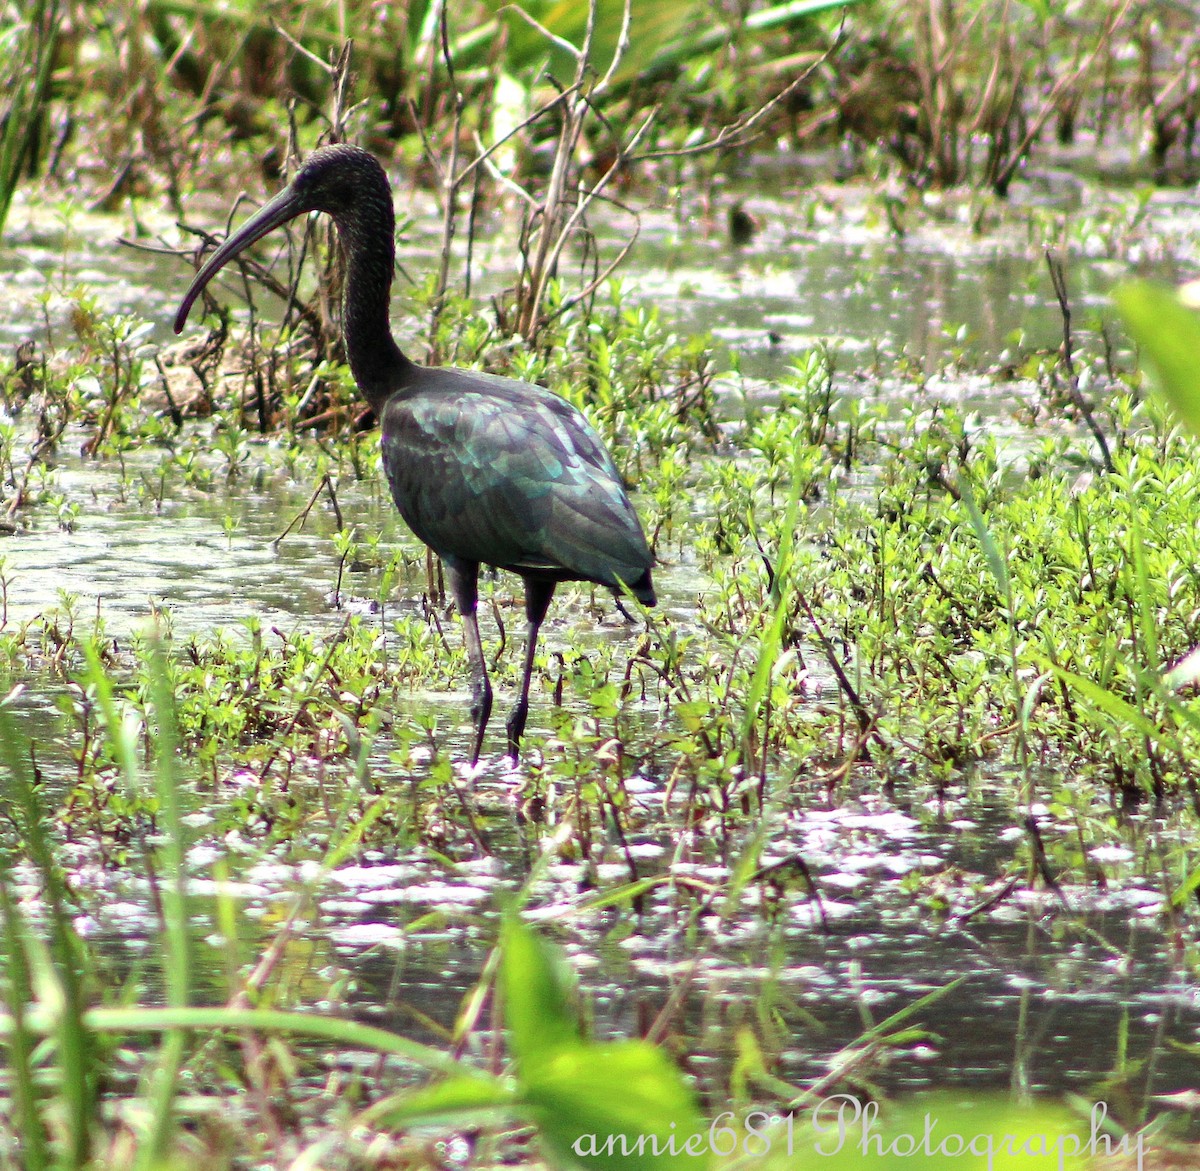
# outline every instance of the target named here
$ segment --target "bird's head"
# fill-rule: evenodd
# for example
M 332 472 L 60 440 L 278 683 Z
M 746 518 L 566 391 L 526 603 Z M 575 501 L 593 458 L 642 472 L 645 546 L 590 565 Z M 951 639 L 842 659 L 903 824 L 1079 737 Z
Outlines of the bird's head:
M 354 211 L 362 201 L 382 191 L 386 193 L 390 204 L 390 190 L 385 172 L 376 157 L 362 148 L 349 144 L 335 144 L 318 149 L 306 159 L 287 189 L 276 196 L 272 203 L 281 200 L 290 193 L 290 199 L 296 209 L 292 214 L 308 211 L 321 211 L 337 216 Z
M 238 229 L 230 235 L 197 273 L 182 301 L 174 322 L 174 333 L 181 333 L 193 304 L 212 277 L 230 260 L 274 229 L 296 217 L 314 211 L 327 213 L 334 217 L 343 236 L 352 235 L 366 222 L 384 232 L 389 242 L 394 225 L 390 188 L 383 166 L 369 152 L 349 144 L 334 144 L 317 150 L 307 158 L 291 182 Z

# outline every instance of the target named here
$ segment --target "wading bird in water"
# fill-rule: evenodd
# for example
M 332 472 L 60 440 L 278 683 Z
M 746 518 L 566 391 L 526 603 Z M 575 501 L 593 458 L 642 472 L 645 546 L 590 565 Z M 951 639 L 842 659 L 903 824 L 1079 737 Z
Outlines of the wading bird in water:
M 196 275 L 175 317 L 174 330 L 180 334 L 195 300 L 220 268 L 267 233 L 301 214 L 324 211 L 334 220 L 346 263 L 342 323 L 346 353 L 355 381 L 381 424 L 383 464 L 395 504 L 410 529 L 442 558 L 463 623 L 472 676 L 473 764 L 478 760 L 493 701 L 476 618 L 478 573 L 481 563 L 513 572 L 524 578 L 527 640 L 519 697 L 507 721 L 507 752 L 516 759 L 525 724 L 537 636 L 558 582 L 584 580 L 610 587 L 617 596 L 624 587 L 646 605 L 655 605 L 651 555 L 643 530 L 609 452 L 582 413 L 555 393 L 530 383 L 465 369 L 416 365 L 403 354 L 390 333 L 389 304 L 394 268 L 394 215 L 390 185 L 378 159 L 360 148 L 339 143 L 316 150 L 303 164 L 291 183 L 227 238 Z

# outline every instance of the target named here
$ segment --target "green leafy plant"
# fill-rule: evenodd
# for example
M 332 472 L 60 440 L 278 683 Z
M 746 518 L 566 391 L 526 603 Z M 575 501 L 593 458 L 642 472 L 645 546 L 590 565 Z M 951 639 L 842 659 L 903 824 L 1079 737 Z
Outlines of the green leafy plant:
M 689 1138 L 705 1134 L 693 1093 L 661 1049 L 645 1041 L 594 1042 L 582 1037 L 572 1003 L 574 983 L 561 956 L 510 911 L 505 922 L 498 953 L 499 981 L 512 1061 L 512 1076 L 503 1080 L 462 1073 L 419 1092 L 395 1096 L 370 1108 L 362 1119 L 373 1124 L 412 1125 L 431 1122 L 454 1123 L 473 1118 L 515 1117 L 534 1124 L 554 1166 L 656 1171 L 707 1166 L 707 1148 L 683 1149 Z

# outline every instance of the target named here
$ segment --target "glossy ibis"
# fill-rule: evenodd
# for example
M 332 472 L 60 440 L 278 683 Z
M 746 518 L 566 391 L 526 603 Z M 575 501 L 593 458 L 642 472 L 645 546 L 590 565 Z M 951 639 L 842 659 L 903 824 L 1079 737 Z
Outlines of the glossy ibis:
M 516 759 L 526 719 L 536 639 L 558 581 L 581 580 L 630 591 L 643 603 L 653 606 L 652 558 L 644 533 L 609 452 L 581 412 L 553 392 L 529 383 L 470 370 L 417 365 L 403 354 L 390 333 L 389 302 L 394 269 L 394 215 L 390 185 L 378 159 L 358 147 L 341 144 L 318 149 L 304 162 L 291 183 L 227 238 L 196 275 L 175 317 L 175 333 L 181 333 L 195 299 L 222 266 L 273 229 L 306 212 L 325 212 L 333 218 L 346 262 L 342 321 L 346 353 L 355 381 L 381 424 L 383 464 L 396 507 L 413 532 L 442 558 L 463 623 L 472 676 L 473 764 L 478 760 L 493 702 L 476 617 L 478 572 L 482 563 L 513 572 L 524 578 L 528 634 L 519 697 L 507 722 L 507 750 Z

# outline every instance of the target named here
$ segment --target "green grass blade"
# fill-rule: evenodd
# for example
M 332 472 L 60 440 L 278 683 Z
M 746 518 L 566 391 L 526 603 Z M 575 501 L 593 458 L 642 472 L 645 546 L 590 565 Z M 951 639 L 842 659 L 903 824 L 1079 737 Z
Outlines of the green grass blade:
M 0 742 L 8 775 L 6 789 L 13 817 L 19 827 L 26 850 L 40 876 L 50 924 L 50 951 L 60 999 L 50 1030 L 55 1034 L 59 1072 L 59 1090 L 65 1121 L 67 1158 L 69 1166 L 82 1167 L 88 1162 L 98 1099 L 94 1043 L 84 1019 L 84 986 L 87 969 L 87 956 L 73 927 L 64 879 L 54 857 L 38 793 L 23 767 L 17 746 L 20 741 L 9 717 L 0 710 Z M 16 1026 L 10 1019 L 5 1036 Z M 32 1030 L 32 1013 L 25 1020 Z
M 961 499 L 980 544 L 991 572 L 1001 593 L 1011 608 L 1011 583 L 1006 560 L 992 534 L 978 505 L 971 487 L 965 476 L 960 476 L 957 485 Z
M 22 1136 L 24 1166 L 30 1171 L 41 1171 L 48 1166 L 48 1141 L 46 1129 L 39 1107 L 39 1096 L 35 1082 L 32 1059 L 33 1039 L 25 1024 L 25 1014 L 33 1002 L 33 989 L 25 937 L 27 928 L 19 911 L 12 901 L 9 876 L 4 872 L 0 877 L 0 899 L 7 964 L 6 996 L 12 1027 L 7 1037 L 8 1065 L 12 1088 L 12 1114 Z
M 1018 658 L 1017 625 L 1012 586 L 1006 558 L 991 532 L 975 497 L 967 476 L 959 475 L 957 485 L 960 498 L 982 549 L 990 571 L 1004 600 L 1008 635 L 1009 664 L 1019 752 L 1023 771 L 1028 779 L 1027 767 L 1029 758 L 1027 715 L 1030 709 L 1023 696 Z
M 95 691 L 96 700 L 105 723 L 105 727 L 114 756 L 125 784 L 133 792 L 139 785 L 139 774 L 137 749 L 138 731 L 132 724 L 124 720 L 117 704 L 112 682 L 103 668 L 96 647 L 90 643 L 85 643 L 84 652 L 88 668 L 87 681 Z
M 1196 892 L 1200 887 L 1200 866 L 1196 866 L 1189 873 L 1185 879 L 1172 893 L 1170 902 L 1173 908 L 1180 910 L 1188 906 Z
M 788 1 L 748 15 L 744 25 L 748 29 L 760 30 L 769 29 L 789 24 L 831 9 L 851 7 L 861 0 L 788 0 Z
M 1091 680 L 1062 668 L 1047 659 L 1043 659 L 1044 666 L 1090 701 L 1093 705 L 1114 719 L 1148 736 L 1157 737 L 1161 730 L 1136 707 Z
M 1159 667 L 1158 637 L 1153 596 L 1150 584 L 1142 525 L 1137 501 L 1132 499 L 1129 503 L 1129 535 L 1135 582 L 1135 595 L 1145 652 L 1144 666 L 1151 672 L 1157 672 Z
M 153 640 L 149 663 L 151 696 L 157 729 L 154 782 L 164 837 L 162 852 L 166 881 L 162 885 L 163 932 L 166 999 L 169 1007 L 180 1008 L 189 1004 L 191 977 L 190 919 L 185 864 L 186 850 L 176 764 L 178 737 L 169 666 L 160 642 Z M 149 1134 L 140 1147 L 137 1171 L 149 1171 L 167 1159 L 175 1132 L 174 1104 L 178 1075 L 184 1058 L 186 1037 L 181 1031 L 172 1031 L 163 1040 L 156 1069 L 151 1078 Z M 93 676 L 104 673 L 88 648 Z
M 965 975 L 956 978 L 944 985 L 935 989 L 897 1011 L 862 1034 L 856 1041 L 855 1045 L 862 1045 L 869 1041 L 885 1037 L 893 1032 L 905 1021 L 955 990 L 969 978 Z
M 174 1007 L 186 1005 L 190 1000 L 191 965 L 190 922 L 185 863 L 187 844 L 183 825 L 177 768 L 178 737 L 173 693 L 171 689 L 169 669 L 161 644 L 156 641 L 152 647 L 150 663 L 151 694 L 157 729 L 154 783 L 165 840 L 162 850 L 166 876 L 162 894 L 165 920 L 166 944 L 166 994 L 168 1004 Z
M 90 1008 L 84 1016 L 85 1026 L 98 1033 L 155 1033 L 172 1030 L 214 1030 L 271 1032 L 331 1041 L 341 1046 L 393 1055 L 433 1072 L 448 1074 L 461 1074 L 461 1064 L 441 1051 L 380 1028 L 355 1021 L 312 1013 L 267 1009 L 244 1009 L 216 1007 L 153 1008 L 137 1007 Z M 53 1023 L 45 1014 L 34 1013 L 27 1022 L 31 1031 L 46 1033 Z M 14 1024 L 7 1015 L 0 1016 L 0 1038 L 7 1038 Z
M 806 480 L 802 473 L 803 458 L 806 453 L 805 445 L 797 437 L 794 442 L 793 467 L 774 570 L 773 597 L 773 610 L 770 623 L 761 637 L 755 666 L 747 692 L 743 714 L 741 732 L 743 764 L 748 773 L 752 770 L 751 753 L 752 733 L 770 686 L 771 677 L 782 648 L 783 634 L 788 617 L 792 595 L 792 565 L 794 558 L 796 529 L 802 492 Z
M 3 116 L 0 120 L 0 230 L 5 223 L 23 165 L 40 130 L 42 114 L 50 87 L 58 34 L 63 16 L 58 0 L 38 0 L 27 13 L 18 51 L 9 61 L 3 80 L 8 100 L 0 111 Z
M 513 1087 L 505 1081 L 476 1074 L 464 1074 L 415 1091 L 409 1091 L 390 1096 L 370 1106 L 357 1117 L 356 1122 L 365 1126 L 395 1128 L 406 1126 L 452 1123 L 460 1126 L 466 1119 L 492 1115 L 499 1111 L 511 1113 L 517 1102 Z

